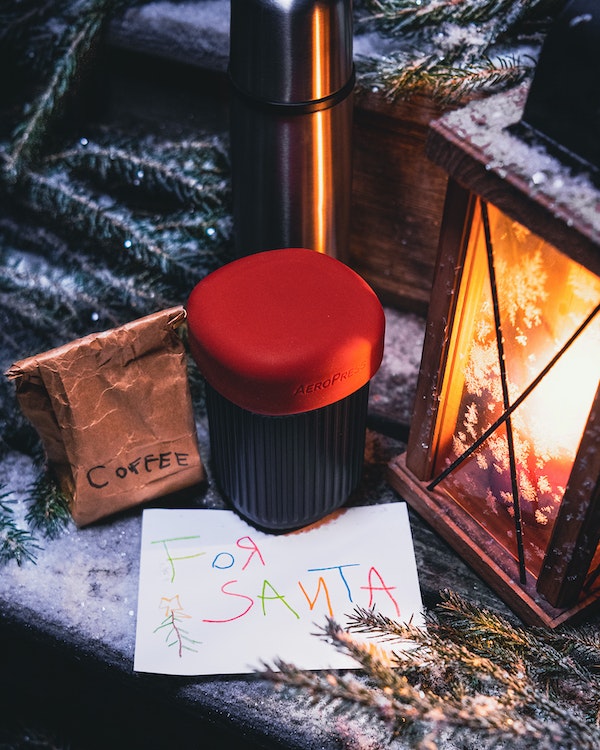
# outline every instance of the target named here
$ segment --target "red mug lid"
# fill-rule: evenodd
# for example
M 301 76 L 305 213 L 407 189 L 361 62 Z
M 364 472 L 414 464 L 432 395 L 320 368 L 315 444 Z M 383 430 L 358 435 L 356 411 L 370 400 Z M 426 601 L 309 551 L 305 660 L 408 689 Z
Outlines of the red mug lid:
M 259 414 L 278 415 L 299 413 L 326 406 L 351 394 L 367 383 L 379 368 L 382 359 L 385 322 L 383 308 L 373 290 L 359 275 L 342 262 L 312 250 L 292 248 L 256 253 L 231 262 L 208 275 L 193 288 L 187 303 L 190 350 L 201 372 L 214 389 L 238 406 Z

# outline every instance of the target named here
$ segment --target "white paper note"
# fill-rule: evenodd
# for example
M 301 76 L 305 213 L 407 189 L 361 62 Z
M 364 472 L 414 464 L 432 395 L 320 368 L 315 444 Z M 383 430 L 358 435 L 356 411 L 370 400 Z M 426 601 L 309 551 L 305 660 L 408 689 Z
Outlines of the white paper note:
M 134 669 L 141 672 L 184 675 L 251 673 L 277 657 L 307 670 L 357 667 L 357 663 L 317 635 L 329 616 L 344 628 L 355 607 L 371 608 L 398 621 L 423 625 L 422 605 L 406 503 L 399 503 L 345 509 L 335 512 L 322 521 L 295 533 L 267 534 L 254 529 L 232 511 L 195 509 L 191 510 L 147 509 L 143 514 L 139 591 Z

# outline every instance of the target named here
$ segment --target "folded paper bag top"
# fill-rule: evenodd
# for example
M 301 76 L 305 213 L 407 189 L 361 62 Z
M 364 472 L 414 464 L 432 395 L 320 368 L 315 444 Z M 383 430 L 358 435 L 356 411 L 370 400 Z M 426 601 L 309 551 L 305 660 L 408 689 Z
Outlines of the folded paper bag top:
M 120 510 L 189 487 L 204 480 L 204 470 L 200 456 L 188 380 L 185 347 L 176 330 L 186 319 L 185 309 L 179 306 L 152 314 L 108 331 L 93 334 L 14 364 L 6 375 L 16 383 L 16 395 L 22 411 L 36 429 L 42 441 L 48 461 L 69 501 L 73 520 L 80 527 Z

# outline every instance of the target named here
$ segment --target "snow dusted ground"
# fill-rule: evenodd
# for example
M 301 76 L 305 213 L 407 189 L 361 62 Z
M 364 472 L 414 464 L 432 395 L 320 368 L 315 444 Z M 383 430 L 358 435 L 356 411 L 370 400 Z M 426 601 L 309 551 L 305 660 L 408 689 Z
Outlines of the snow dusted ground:
M 89 643 L 96 642 L 116 651 L 125 661 L 133 659 L 142 509 L 138 508 L 118 516 L 79 530 L 72 523 L 56 540 L 38 538 L 37 562 L 10 563 L 1 568 L 0 595 L 5 604 L 4 612 L 25 609 L 34 614 L 34 622 L 48 624 Z M 412 396 L 419 366 L 424 324 L 420 318 L 387 309 L 386 345 L 383 365 L 373 381 L 371 398 L 380 410 L 397 411 L 398 420 L 409 421 Z M 7 489 L 16 520 L 23 521 L 29 502 L 29 490 L 39 471 L 30 457 L 12 451 L 2 462 L 2 482 Z M 196 498 L 198 507 L 223 508 L 226 504 L 208 479 L 208 488 Z M 198 431 L 204 462 L 208 463 L 208 437 L 205 423 L 198 422 Z M 371 454 L 378 451 L 369 443 Z
M 59 643 L 80 662 L 100 663 L 121 678 L 135 679 L 133 672 L 142 509 L 138 508 L 78 530 L 73 523 L 55 540 L 40 538 L 36 562 L 9 563 L 0 568 L 0 616 L 14 626 Z M 340 742 L 352 743 L 363 750 L 374 750 L 389 741 L 384 727 L 362 719 L 341 718 L 332 710 L 283 697 L 270 683 L 256 676 L 180 680 L 156 675 L 142 676 L 149 693 L 168 695 L 170 700 L 201 717 L 208 714 L 241 731 L 250 732 L 294 748 L 340 748 Z M 372 383 L 372 400 L 379 410 L 395 410 L 399 420 L 409 421 L 424 332 L 424 321 L 416 316 L 386 309 L 387 321 L 385 358 L 381 368 Z M 375 433 L 368 432 L 363 502 L 389 502 L 399 499 L 383 480 L 384 464 L 403 447 Z M 23 521 L 28 505 L 30 488 L 38 471 L 31 458 L 12 451 L 1 462 L 0 475 L 10 497 L 16 520 Z M 202 455 L 210 476 L 207 487 L 191 499 L 191 507 L 220 508 L 227 507 L 211 482 L 207 427 L 202 420 L 197 423 Z M 430 541 L 416 539 L 418 557 L 429 556 Z M 432 582 L 425 571 L 425 588 L 434 589 L 440 581 L 434 569 Z M 404 748 L 402 742 L 393 742 L 390 748 Z

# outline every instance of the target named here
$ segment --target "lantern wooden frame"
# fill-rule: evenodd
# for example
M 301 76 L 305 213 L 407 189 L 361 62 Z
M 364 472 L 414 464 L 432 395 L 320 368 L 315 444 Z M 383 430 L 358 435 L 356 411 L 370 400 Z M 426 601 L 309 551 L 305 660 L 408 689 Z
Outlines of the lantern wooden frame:
M 432 123 L 427 146 L 429 158 L 447 171 L 449 179 L 414 412 L 407 451 L 390 463 L 389 480 L 393 487 L 499 594 L 522 619 L 531 624 L 553 627 L 579 616 L 600 601 L 600 589 L 597 585 L 586 591 L 590 567 L 600 539 L 600 396 L 597 392 L 561 505 L 538 579 L 519 577 L 515 560 L 484 528 L 447 495 L 429 487 L 433 476 L 432 442 L 440 403 L 439 398 L 448 349 L 474 200 L 483 199 L 600 277 L 600 192 L 584 177 L 572 174 L 558 159 L 526 141 L 514 131 L 521 115 L 527 92 L 523 87 L 453 112 Z M 582 183 L 589 201 L 580 201 Z M 542 159 L 543 171 L 530 172 Z

